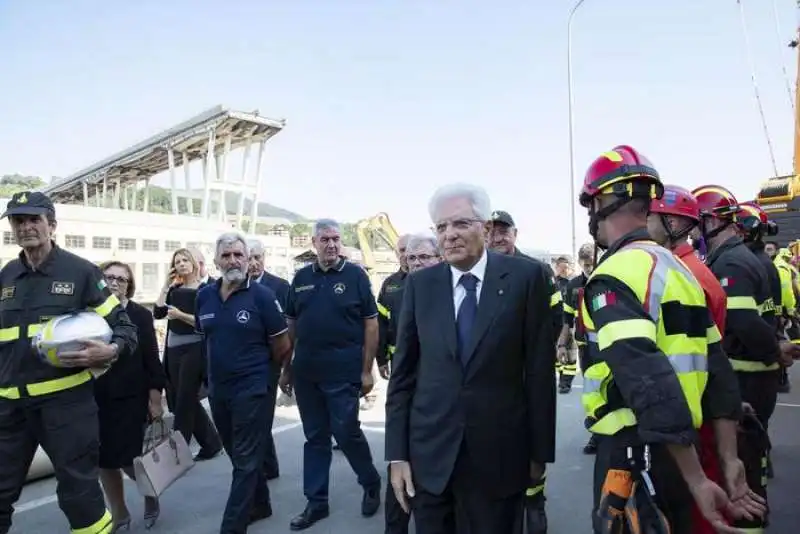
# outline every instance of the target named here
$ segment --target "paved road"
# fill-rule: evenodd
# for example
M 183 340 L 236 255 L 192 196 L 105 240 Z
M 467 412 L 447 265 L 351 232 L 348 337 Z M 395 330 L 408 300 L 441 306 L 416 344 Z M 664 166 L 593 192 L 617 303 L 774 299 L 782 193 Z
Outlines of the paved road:
M 592 458 L 580 454 L 586 437 L 581 424 L 580 389 L 575 389 L 572 394 L 559 397 L 558 462 L 549 470 L 548 493 L 548 513 L 553 534 L 590 534 L 589 509 Z M 213 534 L 217 532 L 230 480 L 230 464 L 225 456 L 197 465 L 188 475 L 170 488 L 162 498 L 162 516 L 154 532 L 173 534 Z M 797 533 L 800 522 L 800 392 L 800 370 L 795 370 L 795 393 L 782 396 L 772 424 L 776 477 L 772 483 L 773 523 L 768 532 L 779 534 Z M 275 516 L 250 527 L 250 533 L 272 533 L 289 532 L 288 523 L 304 506 L 301 469 L 303 437 L 295 408 L 279 408 L 275 429 L 281 464 L 281 478 L 270 485 Z M 367 519 L 361 517 L 359 511 L 361 491 L 342 453 L 335 453 L 333 462 L 331 488 L 331 516 L 307 531 L 320 534 L 383 533 L 382 515 Z M 69 530 L 55 502 L 55 482 L 51 479 L 28 484 L 23 492 L 15 519 L 14 534 L 53 534 Z M 377 407 L 362 414 L 363 425 L 376 458 L 382 460 L 384 431 L 381 402 Z M 134 518 L 141 518 L 142 507 L 133 484 L 128 482 L 130 508 Z M 139 521 L 132 524 L 131 532 L 145 532 Z

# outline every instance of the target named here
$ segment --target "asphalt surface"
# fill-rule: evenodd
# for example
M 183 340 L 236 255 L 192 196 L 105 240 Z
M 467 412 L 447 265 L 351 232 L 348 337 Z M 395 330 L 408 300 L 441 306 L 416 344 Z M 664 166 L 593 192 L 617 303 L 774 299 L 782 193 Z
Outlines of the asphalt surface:
M 558 461 L 548 469 L 547 504 L 551 534 L 591 534 L 590 517 L 592 458 L 583 455 L 581 450 L 588 436 L 582 426 L 580 389 L 575 388 L 571 394 L 559 396 Z M 176 482 L 161 498 L 161 517 L 152 532 L 172 534 L 217 534 L 229 487 L 231 467 L 227 457 L 221 456 L 213 460 L 197 464 L 184 478 Z M 771 427 L 775 476 L 770 487 L 772 522 L 768 533 L 789 534 L 800 532 L 800 367 L 794 371 L 794 392 L 780 397 Z M 281 477 L 270 484 L 274 515 L 250 527 L 249 533 L 270 533 L 289 532 L 289 521 L 306 506 L 302 491 L 302 453 L 304 440 L 295 407 L 279 407 L 274 429 L 280 459 Z M 322 534 L 378 534 L 383 532 L 382 509 L 373 519 L 360 516 L 361 490 L 344 456 L 338 451 L 333 458 L 330 495 L 331 515 L 307 531 Z M 56 503 L 54 478 L 28 484 L 23 491 L 11 531 L 15 534 L 53 534 L 70 531 Z M 380 397 L 372 410 L 362 412 L 362 424 L 381 472 L 386 473 L 383 458 L 384 431 L 382 401 Z M 133 483 L 127 480 L 128 501 L 133 520 L 130 532 L 146 532 L 142 525 L 142 502 Z

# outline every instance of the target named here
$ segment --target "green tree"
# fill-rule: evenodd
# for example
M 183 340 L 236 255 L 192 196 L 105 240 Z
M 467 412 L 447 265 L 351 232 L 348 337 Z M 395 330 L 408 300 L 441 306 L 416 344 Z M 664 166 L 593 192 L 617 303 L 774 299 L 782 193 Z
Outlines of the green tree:
M 306 235 L 310 235 L 312 230 L 310 226 L 306 223 L 300 223 L 291 225 L 290 233 L 290 237 L 294 238 L 299 237 Z
M 0 197 L 7 198 L 18 192 L 36 189 L 46 184 L 44 180 L 36 176 L 26 176 L 18 174 L 0 176 Z
M 343 223 L 341 230 L 341 236 L 342 242 L 345 246 L 352 247 L 360 249 L 360 246 L 356 230 L 357 225 L 354 223 Z

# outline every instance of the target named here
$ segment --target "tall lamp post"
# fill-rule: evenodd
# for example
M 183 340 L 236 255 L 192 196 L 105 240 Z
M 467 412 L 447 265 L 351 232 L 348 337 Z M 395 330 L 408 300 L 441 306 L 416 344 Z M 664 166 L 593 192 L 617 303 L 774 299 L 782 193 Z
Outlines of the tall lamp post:
M 571 232 L 573 261 L 577 261 L 576 213 L 575 212 L 575 202 L 576 198 L 575 185 L 574 130 L 574 121 L 573 108 L 574 104 L 573 93 L 572 56 L 572 24 L 576 13 L 580 7 L 584 4 L 585 0 L 578 0 L 570 11 L 567 26 L 567 69 L 568 91 L 568 108 L 569 122 L 568 126 L 570 194 Z

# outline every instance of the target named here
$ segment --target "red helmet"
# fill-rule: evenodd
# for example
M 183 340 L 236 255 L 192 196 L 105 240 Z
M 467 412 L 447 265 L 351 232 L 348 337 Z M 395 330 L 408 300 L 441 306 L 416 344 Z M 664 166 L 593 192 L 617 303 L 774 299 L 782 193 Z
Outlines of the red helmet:
M 707 216 L 734 219 L 739 207 L 738 202 L 733 194 L 725 188 L 717 185 L 707 185 L 696 188 L 692 192 L 698 203 L 700 214 L 702 216 Z
M 745 218 L 752 217 L 757 218 L 760 223 L 767 224 L 768 222 L 768 217 L 766 213 L 758 204 L 753 201 L 741 203 L 739 206 L 739 210 L 737 213 L 737 219 L 741 220 Z
M 658 173 L 648 159 L 632 147 L 625 145 L 620 145 L 608 152 L 604 153 L 593 162 L 586 173 L 579 200 L 582 206 L 589 207 L 593 198 L 600 194 L 612 193 L 621 197 L 635 197 L 660 198 L 663 193 L 663 188 Z M 644 187 L 636 186 L 641 183 Z
M 667 185 L 664 188 L 663 198 L 657 199 L 653 199 L 651 203 L 650 212 L 655 213 L 680 216 L 689 218 L 699 223 L 700 218 L 698 200 L 687 190 L 679 186 Z
M 774 221 L 770 221 L 766 212 L 754 201 L 746 202 L 739 205 L 739 210 L 736 215 L 736 222 L 740 229 L 746 232 L 751 232 L 757 230 L 762 230 L 762 235 L 773 236 L 778 234 L 778 225 Z

